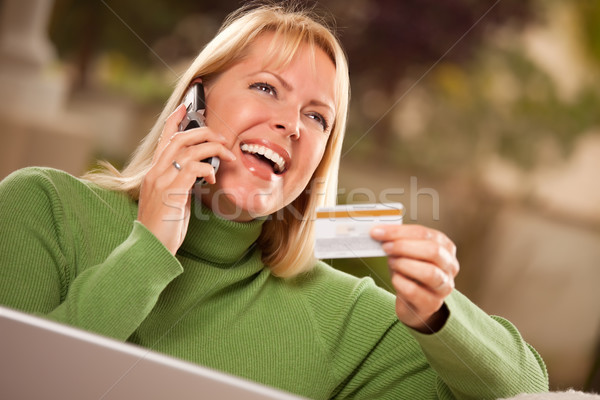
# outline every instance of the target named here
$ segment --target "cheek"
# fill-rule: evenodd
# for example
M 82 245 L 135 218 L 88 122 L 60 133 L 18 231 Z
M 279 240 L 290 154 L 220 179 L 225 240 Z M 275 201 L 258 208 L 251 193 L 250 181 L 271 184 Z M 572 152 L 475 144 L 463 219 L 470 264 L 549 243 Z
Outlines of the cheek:
M 298 165 L 299 169 L 300 175 L 296 181 L 297 186 L 302 186 L 302 190 L 313 175 L 322 160 L 326 144 L 326 140 L 317 140 L 315 141 L 311 141 L 303 144 L 301 154 L 305 155 L 302 158 L 302 165 Z
M 320 138 L 320 137 L 308 144 L 308 148 L 305 154 L 309 154 L 307 158 L 311 166 L 312 171 L 310 175 L 312 175 L 322 160 L 327 144 L 327 138 Z
M 239 97 L 232 97 L 216 103 L 207 110 L 206 121 L 207 125 L 219 133 L 227 137 L 235 138 L 242 132 L 252 126 L 260 122 L 264 119 L 263 113 L 261 107 L 256 106 L 255 102 L 248 101 Z

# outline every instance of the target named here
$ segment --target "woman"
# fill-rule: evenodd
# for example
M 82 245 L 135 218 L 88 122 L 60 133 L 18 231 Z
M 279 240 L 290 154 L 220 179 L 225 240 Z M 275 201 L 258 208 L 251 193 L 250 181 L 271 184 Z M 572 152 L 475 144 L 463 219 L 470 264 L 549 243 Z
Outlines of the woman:
M 396 297 L 376 287 L 370 279 L 353 278 L 313 259 L 312 234 L 315 206 L 336 200 L 336 180 L 349 97 L 347 64 L 342 50 L 331 32 L 306 14 L 270 5 L 234 14 L 182 77 L 160 118 L 122 173 L 110 168 L 80 180 L 55 170 L 31 168 L 16 172 L 1 183 L 2 221 L 0 304 L 30 312 L 312 398 L 495 398 L 548 389 L 544 362 L 507 321 L 488 316 L 452 288 L 458 269 L 454 244 L 442 233 L 420 226 L 388 226 L 373 230 L 372 237 L 381 241 L 388 256 Z M 206 96 L 206 127 L 178 132 L 186 110 L 178 105 L 191 84 L 203 82 Z M 222 163 L 217 173 L 204 159 L 218 156 Z M 209 185 L 193 185 L 197 178 L 205 178 Z

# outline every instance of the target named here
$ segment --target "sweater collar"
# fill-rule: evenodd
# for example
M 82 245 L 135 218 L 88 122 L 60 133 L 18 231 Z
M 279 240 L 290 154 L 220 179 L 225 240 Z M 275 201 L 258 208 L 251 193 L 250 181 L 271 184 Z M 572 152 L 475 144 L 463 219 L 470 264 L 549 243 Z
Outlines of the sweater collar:
M 187 233 L 181 248 L 185 252 L 212 263 L 221 264 L 232 264 L 244 257 L 248 250 L 259 237 L 265 219 L 257 219 L 247 222 L 238 222 L 225 219 L 215 214 L 192 195 L 191 215 Z

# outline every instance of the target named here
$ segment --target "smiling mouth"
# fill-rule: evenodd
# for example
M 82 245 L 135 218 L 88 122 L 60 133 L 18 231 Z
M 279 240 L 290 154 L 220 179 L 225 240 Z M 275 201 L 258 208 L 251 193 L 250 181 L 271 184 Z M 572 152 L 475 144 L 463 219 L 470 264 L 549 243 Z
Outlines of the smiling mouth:
M 279 175 L 285 172 L 287 168 L 286 162 L 284 158 L 276 152 L 262 145 L 256 144 L 249 144 L 243 143 L 240 147 L 241 151 L 247 154 L 249 154 L 255 157 L 259 160 L 270 165 L 273 170 L 275 174 Z

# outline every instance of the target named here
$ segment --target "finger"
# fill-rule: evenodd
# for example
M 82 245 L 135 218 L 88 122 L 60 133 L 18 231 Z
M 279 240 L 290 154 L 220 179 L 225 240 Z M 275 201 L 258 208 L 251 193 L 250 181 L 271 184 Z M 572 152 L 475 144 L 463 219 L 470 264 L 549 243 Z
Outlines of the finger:
M 158 159 L 166 147 L 169 143 L 169 139 L 178 131 L 180 123 L 185 115 L 186 109 L 184 104 L 180 104 L 170 115 L 166 120 L 154 154 L 153 161 L 154 162 Z
M 182 131 L 176 131 L 169 139 L 169 144 L 174 142 L 182 146 L 187 146 L 200 143 L 207 141 L 211 141 L 223 143 L 226 143 L 227 139 L 222 135 L 211 130 L 210 128 L 204 126 Z
M 174 155 L 171 163 L 165 166 L 166 170 L 162 172 L 166 176 L 171 176 L 171 180 L 175 179 L 174 170 L 180 175 L 189 178 L 181 184 L 188 183 L 192 188 L 197 178 L 205 178 L 208 183 L 212 184 L 216 183 L 215 175 L 216 171 L 212 165 L 204 160 L 213 157 L 219 157 L 221 160 L 232 161 L 236 159 L 235 154 L 221 143 L 208 142 L 198 145 L 192 146 L 182 149 L 179 153 Z M 168 158 L 168 154 L 159 162 L 159 166 L 165 163 Z
M 208 128 L 203 127 L 177 133 L 167 144 L 157 160 L 156 165 L 162 170 L 168 169 L 175 159 L 180 165 L 183 161 L 182 156 L 185 157 L 186 153 L 181 154 L 182 150 L 186 149 L 190 147 L 206 143 L 217 143 L 222 145 L 226 142 L 226 138 L 219 134 L 212 131 Z M 230 151 L 231 154 L 221 154 L 226 160 L 231 160 L 236 158 Z M 201 156 L 197 159 L 202 159 L 216 155 L 217 151 L 213 154 L 208 154 L 204 157 Z
M 196 161 L 190 161 L 181 166 L 181 167 L 176 178 L 172 181 L 171 187 L 175 189 L 180 188 L 186 188 L 188 191 L 192 188 L 198 178 L 203 178 L 210 184 L 216 183 L 215 172 L 214 167 L 210 164 L 206 162 Z
M 224 160 L 231 161 L 235 160 L 236 158 L 235 154 L 221 143 L 208 142 L 197 145 L 190 146 L 181 150 L 179 154 L 175 157 L 180 164 L 186 164 L 187 162 L 203 160 L 207 158 L 217 156 Z
M 197 178 L 202 177 L 209 183 L 213 184 L 216 182 L 214 169 L 211 164 L 199 162 L 191 162 L 182 167 L 179 171 L 173 167 L 171 171 L 166 171 L 156 179 L 152 187 L 153 191 L 153 198 L 158 199 L 165 206 L 181 211 L 187 202 Z
M 395 240 L 383 243 L 382 248 L 390 257 L 401 257 L 410 258 L 431 263 L 440 268 L 452 277 L 454 277 L 458 274 L 459 268 L 458 260 L 444 247 L 436 242 L 424 240 Z
M 175 190 L 179 192 L 190 190 L 194 185 L 197 178 L 205 178 L 208 183 L 214 184 L 216 181 L 214 168 L 208 163 L 201 161 L 207 158 L 215 156 L 231 161 L 236 159 L 236 155 L 221 143 L 207 142 L 200 145 L 191 146 L 180 150 L 179 154 L 174 154 L 171 149 L 165 150 L 160 159 L 146 175 L 145 180 L 149 182 L 149 186 L 160 193 L 166 193 Z
M 202 177 L 207 178 L 207 182 L 211 183 L 215 182 L 214 176 L 215 172 L 211 164 L 195 160 L 191 160 L 181 161 L 173 160 L 165 165 L 164 167 L 160 165 L 165 157 L 146 174 L 144 179 L 147 184 L 147 189 L 155 193 L 155 196 L 170 196 L 176 192 L 177 194 L 186 193 L 192 189 L 198 177 Z M 227 152 L 222 154 L 227 156 Z
M 403 239 L 412 239 L 431 240 L 436 242 L 445 247 L 451 254 L 456 255 L 456 246 L 445 234 L 437 230 L 420 225 L 405 224 L 407 225 L 398 224 L 394 225 L 376 225 L 371 231 L 371 235 L 375 240 L 382 241 L 389 241 Z
M 388 261 L 389 266 L 392 273 L 398 273 L 416 282 L 431 291 L 444 296 L 449 295 L 454 288 L 454 281 L 450 276 L 434 265 L 422 261 L 401 257 L 390 257 Z
M 394 273 L 391 278 L 392 284 L 396 292 L 397 299 L 401 302 L 405 304 L 406 309 L 410 310 L 418 315 L 423 314 L 431 314 L 440 308 L 444 300 L 444 296 L 439 295 L 424 288 L 415 282 L 400 274 Z

